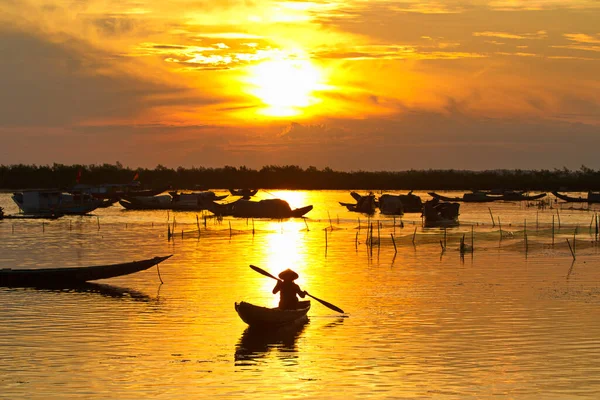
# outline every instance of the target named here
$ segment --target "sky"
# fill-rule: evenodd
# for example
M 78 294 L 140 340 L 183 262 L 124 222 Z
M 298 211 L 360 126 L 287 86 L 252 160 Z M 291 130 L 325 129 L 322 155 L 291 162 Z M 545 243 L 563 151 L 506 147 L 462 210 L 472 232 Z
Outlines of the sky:
M 0 164 L 121 164 L 130 168 L 243 166 L 255 169 L 268 165 L 326 168 L 343 171 L 395 171 L 430 169 L 486 170 L 491 169 L 600 169 L 600 0 L 456 0 L 422 1 L 403 0 L 283 1 L 255 0 L 0 0 Z

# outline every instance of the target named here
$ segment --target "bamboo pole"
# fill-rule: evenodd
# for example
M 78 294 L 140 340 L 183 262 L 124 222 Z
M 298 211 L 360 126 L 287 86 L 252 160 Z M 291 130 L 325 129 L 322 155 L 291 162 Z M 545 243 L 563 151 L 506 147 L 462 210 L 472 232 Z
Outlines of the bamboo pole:
M 473 253 L 474 251 L 474 228 L 472 224 L 471 229 L 472 227 L 471 232 L 471 246 Z
M 391 238 L 394 246 L 395 252 L 396 253 L 397 253 L 397 249 L 395 241 L 394 236 L 395 235 L 391 234 Z
M 569 246 L 569 248 L 571 252 L 573 259 L 574 261 L 576 258 L 575 253 L 572 247 L 571 246 L 571 245 L 568 238 L 566 238 L 566 240 Z
M 502 239 L 502 227 L 500 217 L 498 217 L 499 230 L 500 234 L 500 238 Z
M 527 231 L 527 227 L 526 218 L 524 221 L 524 234 L 525 248 L 527 254 L 528 248 L 528 240 Z
M 555 228 L 554 215 L 552 215 L 552 231 L 551 229 L 552 235 L 552 246 L 554 246 L 554 240 L 555 242 L 554 238 Z
M 417 227 L 415 227 L 415 228 L 412 239 L 412 243 L 413 245 L 415 244 L 415 240 L 417 229 Z
M 97 227 L 99 231 L 100 229 L 100 225 L 99 216 L 97 216 Z
M 357 232 L 356 231 L 355 242 L 355 248 L 357 251 L 358 247 L 358 237 L 359 233 Z
M 490 207 L 488 207 L 489 212 L 492 220 L 493 227 L 495 227 L 495 223 L 492 211 Z
M 308 232 L 309 230 L 309 228 L 307 222 L 306 217 L 302 217 L 305 223 L 305 225 Z
M 559 231 L 561 228 L 561 224 L 559 211 L 557 208 L 557 212 L 558 226 Z

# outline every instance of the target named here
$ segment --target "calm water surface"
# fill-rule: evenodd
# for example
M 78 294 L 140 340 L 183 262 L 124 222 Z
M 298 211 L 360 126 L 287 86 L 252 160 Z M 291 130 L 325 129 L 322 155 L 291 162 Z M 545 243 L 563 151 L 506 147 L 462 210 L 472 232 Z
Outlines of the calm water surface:
M 118 205 L 94 212 L 94 216 L 62 218 L 54 221 L 26 220 L 0 220 L 0 267 L 25 268 L 98 265 L 173 254 L 171 259 L 150 270 L 93 284 L 84 289 L 62 291 L 0 288 L 0 398 L 14 399 L 269 398 L 489 398 L 548 399 L 599 398 L 600 392 L 600 259 L 593 220 L 597 211 L 585 205 L 540 207 L 526 202 L 461 204 L 460 227 L 446 230 L 421 228 L 420 214 L 406 214 L 402 219 L 377 215 L 372 218 L 346 211 L 338 202 L 353 202 L 348 191 L 261 191 L 261 198 L 284 197 L 295 207 L 314 204 L 306 219 L 280 221 L 203 218 L 202 214 L 125 211 Z M 249 263 L 276 274 L 287 267 L 298 271 L 301 288 L 346 310 L 342 316 L 313 300 L 309 323 L 300 329 L 271 337 L 251 335 L 234 310 L 234 303 L 243 300 L 273 307 L 278 301 L 270 292 L 276 282 L 253 271 Z M 9 194 L 0 194 L 0 204 L 8 214 L 18 212 Z M 475 250 L 460 257 L 459 242 L 462 236 Z M 374 247 L 367 244 L 368 225 L 373 222 Z M 166 224 L 176 233 L 169 241 Z

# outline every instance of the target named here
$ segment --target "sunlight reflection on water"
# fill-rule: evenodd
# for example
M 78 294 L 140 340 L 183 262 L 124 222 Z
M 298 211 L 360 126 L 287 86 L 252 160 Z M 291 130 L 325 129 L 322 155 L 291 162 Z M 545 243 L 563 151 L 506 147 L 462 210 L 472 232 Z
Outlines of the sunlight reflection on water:
M 7 220 L 0 222 L 0 267 L 27 268 L 108 264 L 174 253 L 173 258 L 159 265 L 162 286 L 156 268 L 73 290 L 0 289 L 0 354 L 0 380 L 6 398 L 171 398 L 216 396 L 265 398 L 294 397 L 333 398 L 353 397 L 434 398 L 596 398 L 600 389 L 600 281 L 598 247 L 590 222 L 595 211 L 527 207 L 522 203 L 461 204 L 460 228 L 422 230 L 417 213 L 394 219 L 377 215 L 372 219 L 348 211 L 338 203 L 350 201 L 346 191 L 288 193 L 288 198 L 316 206 L 306 220 L 276 221 L 233 219 L 200 221 L 201 231 L 197 231 L 196 213 L 170 213 L 168 221 L 177 220 L 173 238 L 167 239 L 167 212 L 130 212 L 116 206 L 96 211 L 93 217 L 66 217 L 51 222 Z M 249 269 L 251 263 L 275 275 L 289 266 L 300 274 L 298 284 L 312 294 L 346 310 L 345 318 L 312 300 L 309 323 L 290 332 L 270 336 L 251 333 L 234 311 L 234 303 L 243 300 L 270 307 L 278 302 L 270 292 L 276 282 Z M 375 219 L 379 246 L 367 247 L 366 226 Z M 457 246 L 462 235 L 470 243 L 472 231 L 475 251 L 461 257 Z M 503 237 L 498 224 L 491 224 L 490 210 L 513 235 Z M 8 194 L 1 194 L 0 203 L 9 214 L 15 211 Z M 566 242 L 576 236 L 575 264 Z

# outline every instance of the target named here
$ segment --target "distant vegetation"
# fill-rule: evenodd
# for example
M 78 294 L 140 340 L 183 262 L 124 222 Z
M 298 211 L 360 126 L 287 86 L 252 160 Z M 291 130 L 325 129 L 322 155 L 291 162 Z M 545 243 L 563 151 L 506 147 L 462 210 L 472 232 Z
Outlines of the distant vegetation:
M 507 189 L 541 191 L 561 190 L 570 191 L 600 190 L 600 172 L 583 166 L 579 170 L 573 171 L 566 168 L 550 170 L 494 170 L 478 171 L 456 170 L 420 170 L 367 172 L 363 171 L 343 172 L 325 168 L 321 170 L 314 167 L 303 168 L 296 166 L 265 166 L 258 170 L 242 167 L 227 166 L 220 168 L 182 168 L 172 169 L 159 165 L 155 169 L 125 168 L 119 163 L 98 165 L 14 165 L 0 165 L 0 189 L 53 188 L 69 188 L 76 184 L 79 175 L 80 183 L 93 185 L 107 183 L 129 183 L 137 176 L 143 187 L 157 188 L 169 185 L 174 189 L 217 189 L 240 188 L 284 189 L 409 190 L 440 190 Z

